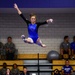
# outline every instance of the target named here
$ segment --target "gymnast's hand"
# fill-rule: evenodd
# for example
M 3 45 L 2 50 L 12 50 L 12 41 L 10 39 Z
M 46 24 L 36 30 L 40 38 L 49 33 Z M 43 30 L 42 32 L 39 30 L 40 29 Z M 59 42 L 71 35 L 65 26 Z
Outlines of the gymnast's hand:
M 49 19 L 48 18 L 47 23 L 51 22 L 52 24 L 53 20 L 54 19 Z
M 18 7 L 16 3 L 14 5 L 15 10 L 16 9 L 18 9 Z
M 18 6 L 15 2 L 14 7 L 18 12 L 18 14 L 22 14 L 22 13 L 18 7 Z

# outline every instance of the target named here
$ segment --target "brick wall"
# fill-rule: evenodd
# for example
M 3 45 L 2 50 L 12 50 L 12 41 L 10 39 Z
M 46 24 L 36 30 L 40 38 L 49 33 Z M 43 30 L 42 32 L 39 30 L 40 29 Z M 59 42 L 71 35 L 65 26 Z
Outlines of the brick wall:
M 51 14 L 37 14 L 37 21 L 43 21 L 47 19 L 52 18 L 54 19 L 54 22 L 52 24 L 48 24 L 40 27 L 39 30 L 39 35 L 41 39 L 47 46 L 46 48 L 42 48 L 34 44 L 35 45 L 32 45 L 24 43 L 20 37 L 22 34 L 26 35 L 26 37 L 28 36 L 27 31 L 27 27 L 25 22 L 20 18 L 18 14 L 12 13 L 14 14 L 9 13 L 11 14 L 6 13 L 4 14 L 0 14 L 0 41 L 4 43 L 5 44 L 7 40 L 5 39 L 9 36 L 12 36 L 13 38 L 13 42 L 14 42 L 16 46 L 19 51 L 20 54 L 25 54 L 23 53 L 31 54 L 38 53 L 43 54 L 47 53 L 52 50 L 55 50 L 59 52 L 59 48 L 60 44 L 63 40 L 64 35 L 69 35 L 70 37 L 70 43 L 72 40 L 72 36 L 75 35 L 75 14 L 65 14 L 63 13 L 59 14 L 61 13 Z M 29 20 L 29 14 L 23 14 L 26 15 L 26 16 Z

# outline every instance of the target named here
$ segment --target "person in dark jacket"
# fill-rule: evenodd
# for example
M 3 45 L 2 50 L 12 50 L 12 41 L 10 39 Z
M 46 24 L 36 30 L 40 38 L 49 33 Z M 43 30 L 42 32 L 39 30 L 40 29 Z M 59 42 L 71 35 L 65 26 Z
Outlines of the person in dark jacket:
M 1 59 L 5 59 L 5 52 L 4 45 L 1 41 L 0 44 L 0 53 Z
M 15 64 L 13 64 L 13 68 L 11 70 L 11 74 L 14 75 L 20 75 L 20 69 L 19 71 L 18 66 L 15 62 Z
M 26 67 L 24 65 L 23 70 L 23 72 L 19 75 L 29 75 L 29 72 L 28 72 Z
M 0 75 L 5 75 L 7 70 L 7 64 L 5 63 L 3 63 L 3 66 L 0 71 Z

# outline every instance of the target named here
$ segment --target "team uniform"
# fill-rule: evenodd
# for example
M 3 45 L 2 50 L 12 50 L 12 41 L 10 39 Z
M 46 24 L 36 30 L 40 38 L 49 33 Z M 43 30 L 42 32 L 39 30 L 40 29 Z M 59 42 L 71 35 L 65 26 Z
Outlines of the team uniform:
M 75 55 L 75 42 L 73 42 L 69 45 L 71 46 L 71 50 L 73 50 Z
M 70 65 L 68 66 L 63 66 L 62 70 L 64 70 L 64 74 L 67 75 L 67 74 L 71 74 L 72 67 Z
M 25 22 L 26 22 L 28 30 L 28 34 L 29 34 L 28 38 L 29 38 L 34 42 L 32 43 L 36 43 L 39 37 L 38 34 L 38 30 L 39 26 L 46 24 L 47 24 L 46 20 L 45 22 L 37 22 L 34 24 L 33 24 L 22 15 L 24 14 L 20 14 L 20 15 Z

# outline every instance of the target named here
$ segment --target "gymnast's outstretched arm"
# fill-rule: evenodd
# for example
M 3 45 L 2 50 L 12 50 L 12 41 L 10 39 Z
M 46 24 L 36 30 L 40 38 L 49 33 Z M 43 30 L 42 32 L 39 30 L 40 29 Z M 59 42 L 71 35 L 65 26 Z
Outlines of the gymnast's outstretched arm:
M 31 22 L 25 18 L 22 13 L 20 9 L 19 9 L 17 4 L 15 2 L 14 7 L 17 11 L 18 13 L 27 24 Z
M 40 25 L 38 26 L 46 24 L 50 22 L 52 23 L 53 21 L 53 19 L 49 19 L 43 22 L 37 22 L 37 25 Z
M 14 7 L 18 12 L 19 15 L 22 14 L 22 13 L 18 7 L 18 6 L 15 2 Z

